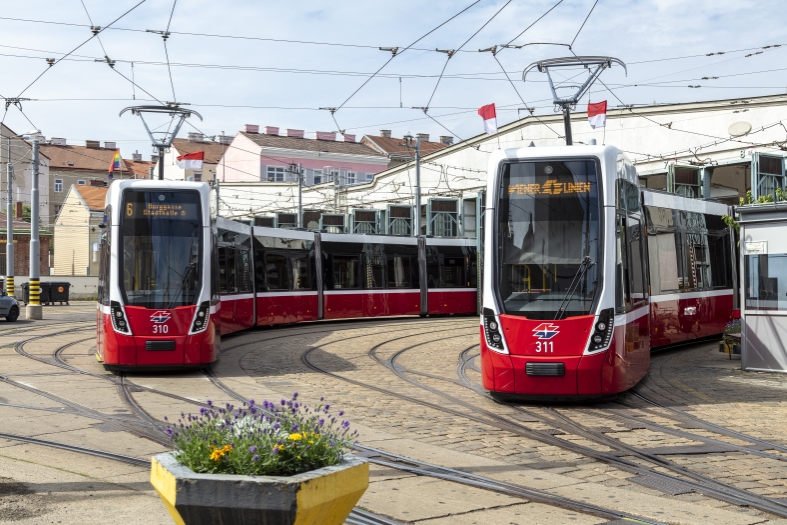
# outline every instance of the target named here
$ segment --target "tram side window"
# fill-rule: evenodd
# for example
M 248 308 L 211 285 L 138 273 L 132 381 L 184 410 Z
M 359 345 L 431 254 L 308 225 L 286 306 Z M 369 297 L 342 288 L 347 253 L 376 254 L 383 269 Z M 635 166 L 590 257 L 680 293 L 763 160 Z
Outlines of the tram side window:
M 365 288 L 368 289 L 376 289 L 385 288 L 383 256 L 377 255 L 363 255 L 364 262 Z
M 680 250 L 683 263 L 683 268 L 684 272 L 683 279 L 680 280 L 680 290 L 691 290 L 696 288 L 696 275 L 697 269 L 695 265 L 695 255 L 693 247 L 693 243 L 688 242 L 693 236 L 693 234 L 681 234 L 683 241 L 680 246 Z
M 644 269 L 644 251 L 642 239 L 643 235 L 641 221 L 637 218 L 629 216 L 626 220 L 628 247 L 629 263 L 629 288 L 632 306 L 637 306 L 647 301 L 647 290 Z
M 109 276 L 109 271 L 110 267 L 109 260 L 109 255 L 108 234 L 104 233 L 101 238 L 100 249 L 99 272 L 98 295 L 98 300 L 100 304 L 108 306 L 109 304 L 109 285 L 110 281 Z
M 310 263 L 308 255 L 304 254 L 299 254 L 290 256 L 292 273 L 292 288 L 295 290 L 312 290 L 311 280 Z
M 731 271 L 730 256 L 729 235 L 709 235 L 708 238 L 710 263 L 712 283 L 712 288 L 731 288 Z
M 745 255 L 744 279 L 745 301 L 745 309 L 750 310 L 787 310 L 787 281 L 783 277 L 787 271 L 787 254 L 781 253 L 774 254 Z
M 477 279 L 478 275 L 477 262 L 477 252 L 475 248 L 468 248 L 466 257 L 467 265 L 467 286 L 471 288 L 477 288 Z
M 616 267 L 615 271 L 616 281 L 616 307 L 617 311 L 626 311 L 631 305 L 631 296 L 629 287 L 628 246 L 626 240 L 626 220 L 625 216 L 618 214 L 616 228 Z
M 252 292 L 251 258 L 250 257 L 250 250 L 236 250 L 235 253 L 236 271 L 236 275 L 238 291 L 242 293 L 247 292 Z
M 265 268 L 267 287 L 267 291 L 280 290 L 289 290 L 287 263 L 287 258 L 285 255 L 276 253 L 265 253 Z
M 387 288 L 410 288 L 412 281 L 412 270 L 414 262 L 411 257 L 389 254 L 387 257 Z
M 447 256 L 441 254 L 440 261 L 440 287 L 445 288 L 466 287 L 464 276 L 465 270 L 465 258 L 460 256 Z
M 333 289 L 360 289 L 359 272 L 360 264 L 358 255 L 334 255 L 332 258 L 332 267 Z
M 673 291 L 679 290 L 682 281 L 677 251 L 676 238 L 680 236 L 678 233 L 660 231 L 655 234 L 655 244 L 654 248 L 651 252 L 651 256 L 657 264 L 652 266 L 651 269 L 655 274 L 657 271 L 659 281 L 658 292 Z
M 229 294 L 237 292 L 236 279 L 235 252 L 232 248 L 226 247 L 219 247 L 219 287 L 222 294 Z

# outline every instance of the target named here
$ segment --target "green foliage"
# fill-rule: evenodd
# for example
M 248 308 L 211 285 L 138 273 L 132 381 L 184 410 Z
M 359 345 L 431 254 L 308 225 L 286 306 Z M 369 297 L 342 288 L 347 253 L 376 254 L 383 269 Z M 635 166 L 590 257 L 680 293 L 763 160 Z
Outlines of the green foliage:
M 21 220 L 22 220 L 29 223 L 31 222 L 31 217 L 32 211 L 31 206 L 26 205 L 22 205 L 22 215 Z
M 740 227 L 739 224 L 733 217 L 725 215 L 722 215 L 722 219 L 725 224 L 729 227 L 734 228 L 738 232 Z
M 349 421 L 339 419 L 345 413 L 340 410 L 336 416 L 332 415 L 328 403 L 312 409 L 298 402 L 296 392 L 290 401 L 282 399 L 279 405 L 266 401 L 260 407 L 252 400 L 237 409 L 229 404 L 222 408 L 215 408 L 209 400 L 207 408 L 202 408 L 199 415 L 181 414 L 178 424 L 166 430 L 171 435 L 176 449 L 175 457 L 180 463 L 198 473 L 289 476 L 340 463 L 358 433 L 349 430 Z
M 741 333 L 741 319 L 732 319 L 725 327 L 724 332 L 723 341 L 728 344 L 737 344 L 741 341 L 737 338 L 727 337 L 728 335 Z

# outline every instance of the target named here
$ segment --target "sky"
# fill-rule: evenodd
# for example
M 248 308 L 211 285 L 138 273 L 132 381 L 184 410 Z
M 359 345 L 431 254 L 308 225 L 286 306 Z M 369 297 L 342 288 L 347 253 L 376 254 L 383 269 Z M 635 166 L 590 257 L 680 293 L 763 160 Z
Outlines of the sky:
M 787 36 L 780 15 L 784 2 L 727 0 L 535 0 L 398 1 L 288 2 L 177 0 L 65 0 L 10 2 L 0 12 L 0 96 L 30 98 L 5 112 L 4 123 L 20 134 L 38 128 L 47 138 L 61 137 L 78 146 L 86 140 L 115 141 L 127 159 L 135 150 L 146 156 L 153 151 L 139 117 L 119 112 L 126 107 L 177 101 L 203 117 L 191 117 L 180 133 L 235 134 L 247 123 L 313 131 L 343 131 L 359 136 L 390 129 L 396 138 L 408 133 L 429 133 L 433 140 L 452 133 L 457 141 L 484 132 L 477 108 L 495 102 L 501 125 L 525 116 L 529 106 L 539 114 L 554 113 L 546 76 L 534 70 L 523 83 L 522 70 L 537 60 L 571 55 L 608 55 L 627 63 L 628 75 L 617 65 L 606 71 L 576 109 L 584 112 L 586 101 L 608 100 L 609 106 L 715 100 L 787 93 Z M 92 39 L 91 26 L 104 27 L 126 14 Z M 478 51 L 498 45 L 498 54 Z M 151 120 L 152 127 L 166 125 L 166 120 Z M 434 49 L 457 50 L 451 57 Z M 170 34 L 165 43 L 161 35 L 169 25 Z M 379 48 L 399 47 L 397 55 Z M 523 48 L 499 48 L 508 42 Z M 46 58 L 57 60 L 50 68 Z

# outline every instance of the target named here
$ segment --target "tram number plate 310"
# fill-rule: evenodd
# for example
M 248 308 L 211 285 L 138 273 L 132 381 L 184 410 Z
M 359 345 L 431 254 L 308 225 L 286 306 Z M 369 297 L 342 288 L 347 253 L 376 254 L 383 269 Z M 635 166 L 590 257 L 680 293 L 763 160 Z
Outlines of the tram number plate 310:
M 536 341 L 536 353 L 554 353 L 554 341 Z

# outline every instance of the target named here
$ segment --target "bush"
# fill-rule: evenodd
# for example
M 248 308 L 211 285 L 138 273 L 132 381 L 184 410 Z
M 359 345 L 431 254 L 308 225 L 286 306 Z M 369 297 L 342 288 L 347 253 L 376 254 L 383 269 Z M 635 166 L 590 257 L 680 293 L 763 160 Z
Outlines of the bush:
M 177 461 L 198 473 L 289 476 L 340 463 L 357 436 L 357 432 L 350 432 L 350 421 L 338 419 L 345 413 L 341 411 L 332 416 L 328 403 L 312 409 L 298 402 L 296 392 L 289 401 L 282 399 L 278 405 L 265 400 L 260 408 L 253 400 L 236 409 L 232 404 L 217 409 L 209 399 L 206 407 L 200 408 L 200 415 L 182 414 L 177 424 L 166 430 L 172 438 Z
M 723 341 L 729 344 L 737 344 L 741 341 L 737 338 L 728 338 L 727 336 L 731 334 L 741 334 L 741 319 L 733 319 L 726 324 L 724 331 L 724 336 Z

